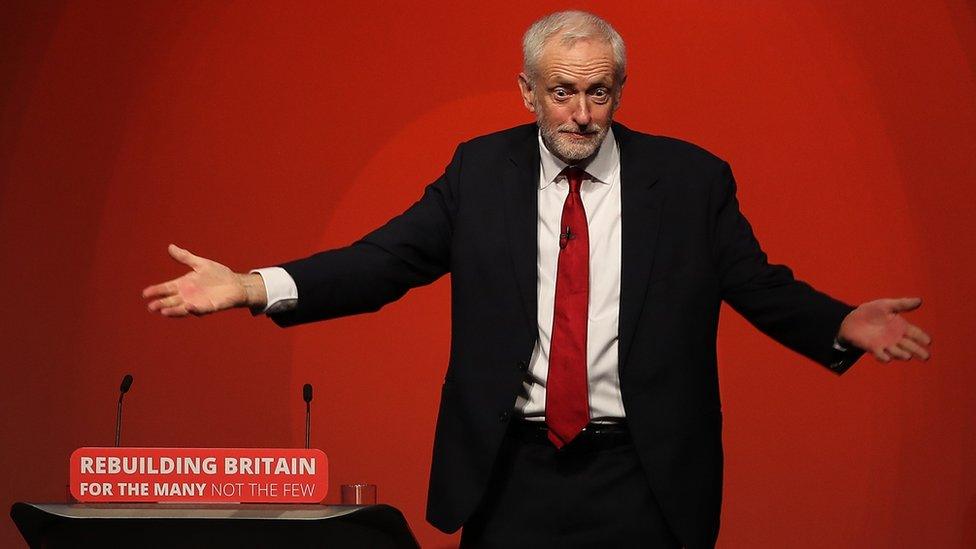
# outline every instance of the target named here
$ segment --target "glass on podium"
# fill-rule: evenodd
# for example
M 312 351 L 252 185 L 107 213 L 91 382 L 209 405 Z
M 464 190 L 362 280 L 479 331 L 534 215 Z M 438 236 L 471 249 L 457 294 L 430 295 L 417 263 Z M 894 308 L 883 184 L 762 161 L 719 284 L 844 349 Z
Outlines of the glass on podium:
M 344 505 L 375 505 L 377 501 L 377 487 L 373 484 L 357 483 L 359 484 L 347 484 L 341 485 L 341 503 Z

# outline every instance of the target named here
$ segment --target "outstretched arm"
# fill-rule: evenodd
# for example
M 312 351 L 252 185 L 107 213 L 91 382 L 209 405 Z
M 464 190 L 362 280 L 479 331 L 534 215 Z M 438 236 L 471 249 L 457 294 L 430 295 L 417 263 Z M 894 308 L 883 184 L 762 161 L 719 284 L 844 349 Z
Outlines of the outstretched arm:
M 233 308 L 246 307 L 259 310 L 265 308 L 267 301 L 267 294 L 262 277 L 257 274 L 246 274 L 236 273 L 227 267 L 214 261 L 194 255 L 188 251 L 171 243 L 167 250 L 173 259 L 191 268 L 191 271 L 178 278 L 145 288 L 142 293 L 144 298 L 151 300 L 148 304 L 148 310 L 170 317 L 183 317 L 189 315 L 201 316 Z
M 190 272 L 178 278 L 143 289 L 149 310 L 170 317 L 199 316 L 233 308 L 250 308 L 253 312 L 266 311 L 276 323 L 285 326 L 373 311 L 401 297 L 411 288 L 432 282 L 449 270 L 451 237 L 457 206 L 456 194 L 462 157 L 460 145 L 443 176 L 427 187 L 423 196 L 403 213 L 349 246 L 320 253 L 281 265 L 301 299 L 285 308 L 277 308 L 273 298 L 268 311 L 268 290 L 262 275 L 236 273 L 220 263 L 194 255 L 186 250 L 171 244 L 168 252 L 177 261 L 192 268 Z M 271 291 L 275 295 L 275 286 L 272 282 Z
M 748 223 L 739 210 L 735 194 L 735 184 L 729 169 L 725 164 L 714 189 L 716 260 L 723 287 L 723 296 L 733 307 L 764 332 L 791 348 L 827 366 L 837 373 L 845 371 L 860 355 L 860 351 L 870 352 L 880 361 L 921 359 L 928 360 L 930 337 L 918 327 L 907 322 L 901 314 L 918 308 L 922 302 L 919 298 L 881 299 L 865 303 L 855 308 L 842 303 L 795 279 L 788 268 L 768 263 Z M 830 339 L 849 349 L 842 353 L 830 348 Z
M 900 313 L 916 310 L 923 301 L 919 298 L 902 298 L 900 299 L 880 299 L 864 303 L 849 313 L 842 322 L 837 339 L 841 345 L 852 345 L 872 354 L 881 362 L 888 362 L 893 359 L 904 360 L 918 359 L 927 360 L 930 355 L 928 348 L 932 339 L 920 328 L 909 323 Z

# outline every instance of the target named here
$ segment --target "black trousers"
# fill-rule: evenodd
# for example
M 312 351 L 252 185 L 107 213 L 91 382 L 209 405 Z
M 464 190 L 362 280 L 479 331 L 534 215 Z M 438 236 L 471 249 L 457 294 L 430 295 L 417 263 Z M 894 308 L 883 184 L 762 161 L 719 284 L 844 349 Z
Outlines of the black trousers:
M 584 433 L 560 451 L 518 419 L 508 431 L 489 483 L 489 488 L 479 507 L 462 531 L 461 548 L 599 548 L 603 547 L 680 548 L 681 544 L 670 530 L 654 497 L 634 447 L 628 436 L 604 436 Z

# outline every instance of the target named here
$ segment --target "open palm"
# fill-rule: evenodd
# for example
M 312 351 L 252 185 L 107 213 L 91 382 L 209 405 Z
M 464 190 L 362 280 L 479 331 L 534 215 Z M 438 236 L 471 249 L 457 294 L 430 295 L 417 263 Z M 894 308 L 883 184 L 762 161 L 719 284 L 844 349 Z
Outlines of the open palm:
M 907 360 L 914 358 L 927 360 L 930 355 L 927 347 L 931 342 L 931 338 L 918 327 L 909 323 L 901 314 L 918 308 L 921 304 L 921 298 L 902 298 L 900 299 L 880 299 L 862 304 L 849 314 L 842 323 L 839 335 L 840 339 L 874 355 L 880 361 L 887 362 L 892 359 Z
M 191 271 L 178 278 L 148 287 L 142 292 L 143 298 L 152 299 L 148 305 L 150 311 L 158 312 L 164 316 L 179 317 L 190 315 L 203 315 L 247 304 L 247 293 L 239 275 L 220 263 L 194 255 L 188 251 L 171 244 L 168 249 L 170 255 L 177 261 L 190 267 Z

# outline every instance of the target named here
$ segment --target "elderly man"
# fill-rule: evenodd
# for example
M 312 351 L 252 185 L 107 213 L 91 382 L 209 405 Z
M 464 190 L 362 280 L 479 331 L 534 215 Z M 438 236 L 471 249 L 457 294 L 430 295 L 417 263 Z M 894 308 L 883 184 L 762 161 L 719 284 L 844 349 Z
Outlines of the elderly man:
M 929 337 L 898 314 L 919 307 L 919 299 L 882 299 L 851 308 L 794 279 L 789 269 L 768 263 L 736 201 L 734 180 L 726 163 L 696 146 L 673 139 L 642 134 L 612 122 L 627 77 L 624 41 L 606 21 L 583 12 L 561 12 L 539 19 L 524 35 L 524 71 L 517 77 L 523 100 L 537 122 L 478 138 L 460 145 L 445 172 L 410 209 L 352 245 L 245 275 L 171 245 L 169 252 L 193 272 L 144 290 L 149 309 L 167 316 L 200 315 L 241 306 L 264 312 L 283 327 L 374 310 L 449 272 L 452 276 L 452 347 L 440 404 L 429 491 L 428 520 L 447 533 L 464 526 L 462 545 L 474 547 L 710 547 L 717 538 L 722 484 L 721 420 L 715 346 L 720 302 L 724 300 L 771 338 L 841 374 L 866 350 L 882 361 L 928 358 Z

